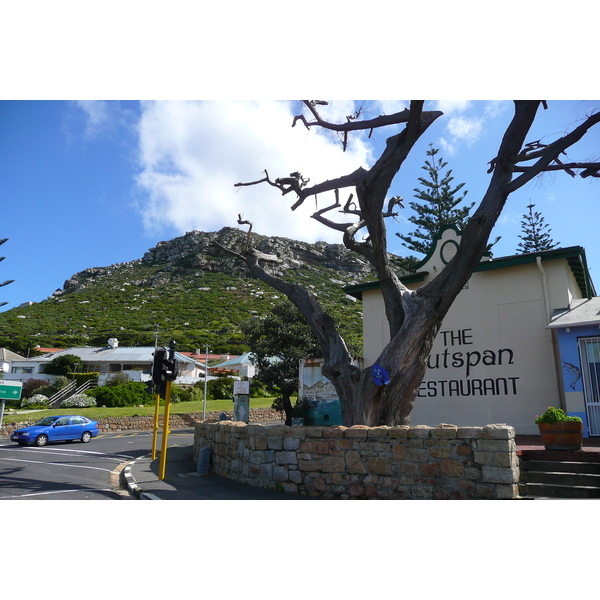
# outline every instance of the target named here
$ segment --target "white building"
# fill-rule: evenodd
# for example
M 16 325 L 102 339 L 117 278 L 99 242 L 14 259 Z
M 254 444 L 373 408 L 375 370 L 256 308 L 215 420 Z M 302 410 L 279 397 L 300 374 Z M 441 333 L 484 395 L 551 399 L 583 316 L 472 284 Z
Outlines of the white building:
M 588 271 L 584 249 L 579 246 L 561 249 L 483 260 L 476 269 L 447 314 L 428 360 L 428 367 L 411 415 L 411 425 L 449 423 L 461 426 L 480 426 L 492 423 L 505 423 L 513 426 L 519 434 L 539 434 L 534 418 L 550 406 L 556 406 L 585 418 L 586 409 L 581 388 L 568 402 L 563 375 L 566 368 L 561 361 L 558 330 L 572 307 L 596 296 Z M 347 287 L 346 292 L 363 301 L 364 365 L 372 366 L 389 340 L 389 332 L 379 283 Z M 436 238 L 431 252 L 420 264 L 416 273 L 399 278 L 407 287 L 414 290 L 427 283 L 439 273 L 454 255 L 460 241 L 460 231 L 448 226 Z M 556 312 L 563 314 L 563 321 L 550 322 Z M 568 364 L 578 363 L 572 356 Z M 600 317 L 595 315 L 597 328 Z
M 45 368 L 50 361 L 59 356 L 68 354 L 77 356 L 84 361 L 83 372 L 99 372 L 99 385 L 104 384 L 109 377 L 117 373 L 126 373 L 132 381 L 146 381 L 150 379 L 155 347 L 120 347 L 116 338 L 111 338 L 106 347 L 75 347 L 27 359 L 12 360 L 10 364 L 10 373 L 5 374 L 5 379 L 24 381 L 30 378 L 53 380 L 53 376 L 44 374 Z M 175 355 L 179 370 L 177 383 L 192 383 L 204 377 L 204 365 L 199 362 L 176 351 Z

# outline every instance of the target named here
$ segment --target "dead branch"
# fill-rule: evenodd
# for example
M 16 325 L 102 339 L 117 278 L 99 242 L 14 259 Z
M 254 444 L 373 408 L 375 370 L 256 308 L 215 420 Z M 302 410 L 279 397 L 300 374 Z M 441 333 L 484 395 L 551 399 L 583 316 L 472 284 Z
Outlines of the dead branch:
M 587 119 L 569 133 L 560 138 L 545 148 L 540 150 L 540 157 L 536 163 L 528 167 L 523 167 L 517 168 L 516 163 L 512 166 L 514 171 L 523 173 L 513 180 L 512 180 L 508 187 L 508 194 L 521 187 L 539 174 L 546 171 L 564 170 L 573 176 L 575 176 L 574 168 L 583 169 L 587 176 L 596 176 L 599 168 L 598 163 L 570 163 L 566 164 L 562 163 L 558 157 L 582 138 L 590 128 L 600 122 L 600 111 Z
M 407 123 L 410 117 L 410 109 L 405 109 L 400 112 L 389 115 L 381 115 L 372 119 L 357 121 L 357 114 L 347 117 L 346 123 L 332 123 L 325 120 L 320 116 L 315 105 L 327 105 L 329 102 L 319 101 L 308 101 L 302 101 L 314 117 L 314 121 L 308 121 L 303 114 L 295 116 L 292 125 L 293 128 L 297 121 L 301 121 L 308 128 L 316 126 L 329 130 L 339 132 L 346 132 L 365 130 L 372 130 L 376 128 L 396 124 Z
M 247 233 L 246 243 L 245 246 L 244 250 L 244 254 L 247 253 L 249 246 L 251 237 L 251 233 L 253 224 L 249 221 L 245 220 L 242 220 L 242 215 L 238 213 L 238 224 L 242 225 L 247 224 L 249 225 L 249 229 Z

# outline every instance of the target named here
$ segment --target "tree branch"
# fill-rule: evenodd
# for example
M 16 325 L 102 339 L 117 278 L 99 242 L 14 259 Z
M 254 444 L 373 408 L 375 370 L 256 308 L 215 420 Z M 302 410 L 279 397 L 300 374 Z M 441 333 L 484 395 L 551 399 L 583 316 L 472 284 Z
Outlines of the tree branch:
M 540 156 L 539 160 L 532 166 L 516 168 L 516 163 L 512 170 L 516 171 L 523 173 L 508 184 L 508 193 L 512 193 L 524 185 L 539 174 L 545 171 L 559 170 L 563 170 L 567 171 L 571 168 L 578 168 L 585 169 L 585 176 L 597 176 L 598 172 L 598 163 L 572 163 L 581 166 L 571 167 L 568 165 L 562 164 L 558 157 L 582 138 L 590 128 L 600 122 L 600 111 L 588 118 L 572 131 L 543 149 L 539 150 L 536 154 Z M 517 160 L 527 160 L 526 158 L 518 159 L 521 154 L 517 156 Z M 571 171 L 570 175 L 575 176 L 575 172 Z M 551 166 L 552 162 L 558 163 Z M 531 158 L 531 155 L 524 154 Z
M 591 177 L 600 177 L 600 162 L 586 163 L 588 162 L 577 162 L 575 163 L 561 163 L 553 165 L 549 165 L 542 170 L 542 172 L 558 171 L 563 170 L 570 174 L 572 177 L 576 176 L 572 169 L 580 169 L 584 170 L 578 175 L 583 178 Z M 514 171 L 523 173 L 528 171 L 532 167 L 523 167 L 515 166 Z
M 410 117 L 410 110 L 408 109 L 389 115 L 381 115 L 375 118 L 366 120 L 359 121 L 349 116 L 347 123 L 332 123 L 322 119 L 317 110 L 315 105 L 328 105 L 328 102 L 320 101 L 310 101 L 304 100 L 303 102 L 312 114 L 315 120 L 309 122 L 302 114 L 294 117 L 292 127 L 295 127 L 297 121 L 302 121 L 306 128 L 317 126 L 328 130 L 340 132 L 348 132 L 364 130 L 371 130 L 380 127 L 396 124 L 407 123 Z

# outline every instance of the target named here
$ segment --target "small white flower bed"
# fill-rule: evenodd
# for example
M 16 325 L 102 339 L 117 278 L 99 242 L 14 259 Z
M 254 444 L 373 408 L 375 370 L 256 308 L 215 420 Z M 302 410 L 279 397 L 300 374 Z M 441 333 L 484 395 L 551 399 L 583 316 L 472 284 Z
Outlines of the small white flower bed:
M 21 402 L 21 408 L 27 408 L 31 406 L 44 405 L 48 405 L 48 397 L 41 394 L 36 394 L 28 398 L 23 398 Z
M 93 407 L 97 406 L 95 398 L 92 397 L 85 394 L 76 394 L 67 399 L 61 403 L 61 408 L 82 408 Z

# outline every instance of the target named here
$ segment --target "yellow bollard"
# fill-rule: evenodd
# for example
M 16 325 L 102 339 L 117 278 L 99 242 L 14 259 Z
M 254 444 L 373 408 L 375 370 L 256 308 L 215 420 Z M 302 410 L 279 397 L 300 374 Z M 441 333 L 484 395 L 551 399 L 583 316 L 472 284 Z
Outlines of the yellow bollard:
M 157 439 L 159 424 L 159 411 L 160 395 L 156 393 L 155 400 L 154 425 L 153 430 L 153 435 L 152 456 L 152 460 L 156 460 Z
M 160 458 L 159 476 L 159 480 L 163 480 L 165 475 L 169 428 L 169 421 L 170 405 L 172 381 L 166 381 L 165 406 L 163 426 L 162 446 Z

